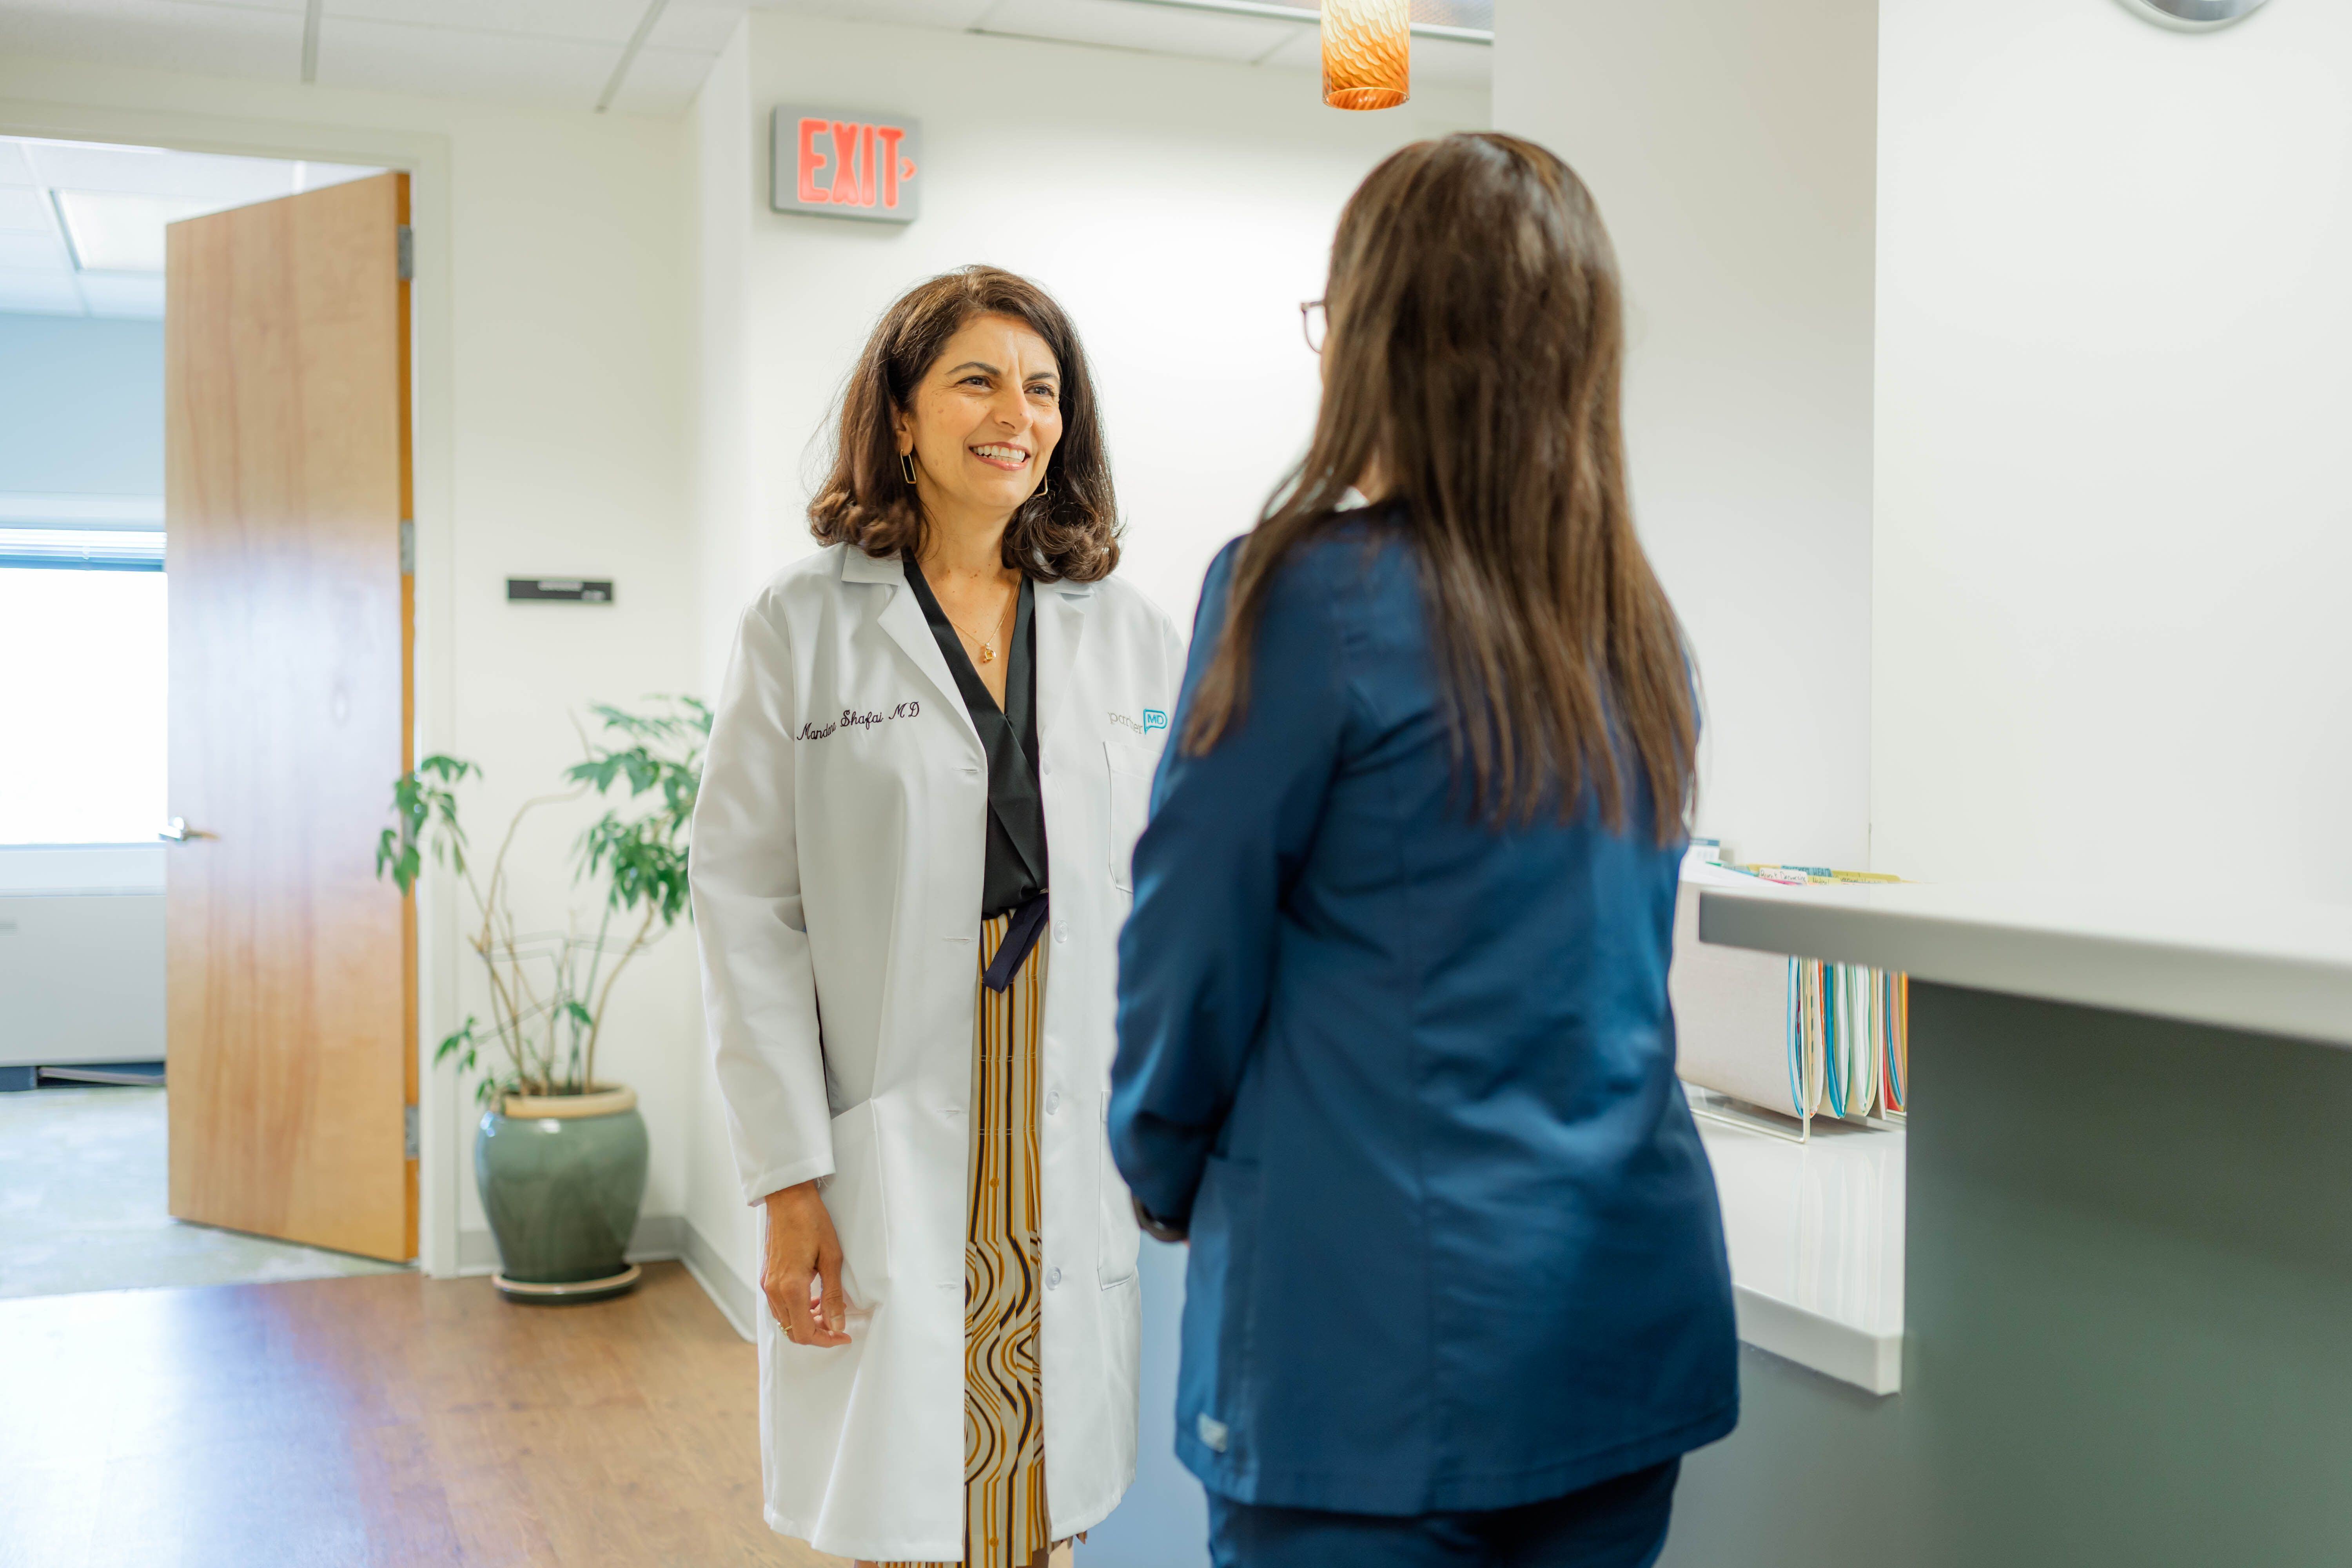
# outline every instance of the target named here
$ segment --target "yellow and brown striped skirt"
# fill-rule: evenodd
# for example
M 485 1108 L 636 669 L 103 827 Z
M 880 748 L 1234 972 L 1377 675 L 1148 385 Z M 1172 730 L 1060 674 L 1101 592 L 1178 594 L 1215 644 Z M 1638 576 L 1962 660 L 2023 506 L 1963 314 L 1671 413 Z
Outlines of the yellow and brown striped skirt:
M 975 982 L 978 996 L 970 1137 L 966 1277 L 966 1547 L 962 1564 L 882 1564 L 877 1568 L 1026 1568 L 1044 1560 L 1050 1542 L 1045 1486 L 1040 1349 L 1043 1257 L 1039 1127 L 1040 1045 L 1049 940 L 1039 939 L 1003 993 L 979 982 L 1007 936 L 1010 916 L 982 921 Z

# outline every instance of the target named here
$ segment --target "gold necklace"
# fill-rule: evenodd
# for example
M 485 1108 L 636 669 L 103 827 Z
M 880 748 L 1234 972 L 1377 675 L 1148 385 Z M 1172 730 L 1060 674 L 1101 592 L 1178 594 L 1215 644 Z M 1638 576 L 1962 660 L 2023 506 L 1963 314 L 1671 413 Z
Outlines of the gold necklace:
M 950 624 L 963 636 L 980 646 L 979 663 L 992 662 L 998 656 L 994 641 L 971 633 L 950 616 Z M 1006 600 L 1004 609 L 1001 610 L 995 629 L 1001 631 L 1003 626 L 1006 614 L 1017 601 L 1019 588 L 1017 584 Z M 945 614 L 943 603 L 940 613 Z

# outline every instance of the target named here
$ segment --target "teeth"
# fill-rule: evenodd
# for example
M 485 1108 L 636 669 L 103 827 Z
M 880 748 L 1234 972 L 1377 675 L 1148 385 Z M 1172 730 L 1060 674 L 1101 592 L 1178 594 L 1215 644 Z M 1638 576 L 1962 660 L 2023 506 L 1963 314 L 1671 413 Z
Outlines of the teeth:
M 1025 461 L 1027 454 L 1016 448 L 998 446 L 982 446 L 972 448 L 977 455 L 994 460 L 1015 462 Z

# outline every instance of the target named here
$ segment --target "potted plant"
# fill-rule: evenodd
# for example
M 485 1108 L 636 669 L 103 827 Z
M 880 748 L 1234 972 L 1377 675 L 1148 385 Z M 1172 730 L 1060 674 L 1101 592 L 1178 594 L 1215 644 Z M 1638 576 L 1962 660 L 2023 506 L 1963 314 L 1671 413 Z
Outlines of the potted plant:
M 644 1196 L 649 1148 L 633 1089 L 597 1078 L 596 1051 L 613 989 L 631 961 L 688 913 L 688 839 L 711 713 L 699 700 L 656 698 L 644 713 L 599 705 L 600 739 L 582 738 L 587 756 L 564 773 L 569 788 L 526 801 L 511 819 L 486 876 L 478 878 L 460 821 L 457 788 L 482 770 L 450 755 L 433 754 L 394 783 L 391 826 L 379 837 L 375 868 L 409 894 L 427 855 L 462 878 L 478 921 L 468 939 L 488 979 L 488 1021 L 473 1015 L 438 1044 L 435 1057 L 477 1077 L 477 1100 L 483 1109 L 474 1152 L 478 1186 L 502 1261 L 494 1284 L 511 1300 L 582 1301 L 616 1295 L 633 1287 L 640 1271 L 623 1258 Z M 515 918 L 507 861 L 523 821 L 535 811 L 591 796 L 612 803 L 575 839 L 572 886 L 596 891 L 592 918 L 572 908 L 562 931 L 522 931 Z

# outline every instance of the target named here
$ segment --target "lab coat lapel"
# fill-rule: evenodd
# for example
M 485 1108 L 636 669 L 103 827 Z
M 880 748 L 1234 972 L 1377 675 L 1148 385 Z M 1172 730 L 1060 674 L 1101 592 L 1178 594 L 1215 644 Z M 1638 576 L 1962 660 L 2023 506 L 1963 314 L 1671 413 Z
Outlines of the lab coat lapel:
M 875 560 L 853 546 L 844 552 L 842 576 L 845 583 L 874 584 L 887 598 L 874 614 L 877 622 L 934 689 L 936 698 L 976 749 L 981 747 L 980 738 L 937 640 L 912 590 L 907 586 L 903 566 L 897 559 Z
M 1036 585 L 1035 611 L 1037 720 L 1041 749 L 1049 749 L 1064 721 L 1079 679 L 1078 659 L 1088 612 L 1095 598 L 1091 584 L 1065 581 Z

